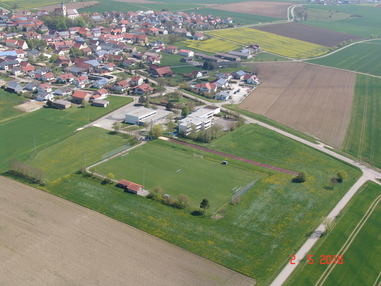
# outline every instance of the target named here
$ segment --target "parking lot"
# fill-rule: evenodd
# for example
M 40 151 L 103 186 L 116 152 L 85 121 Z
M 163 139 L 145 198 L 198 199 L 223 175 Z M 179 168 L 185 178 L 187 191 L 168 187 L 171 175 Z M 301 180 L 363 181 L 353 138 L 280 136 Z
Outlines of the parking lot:
M 233 100 L 234 104 L 238 104 L 242 102 L 245 98 L 247 96 L 256 88 L 254 87 L 247 87 L 239 86 L 239 84 L 231 84 L 232 89 L 230 92 L 230 96 L 233 98 L 230 100 Z

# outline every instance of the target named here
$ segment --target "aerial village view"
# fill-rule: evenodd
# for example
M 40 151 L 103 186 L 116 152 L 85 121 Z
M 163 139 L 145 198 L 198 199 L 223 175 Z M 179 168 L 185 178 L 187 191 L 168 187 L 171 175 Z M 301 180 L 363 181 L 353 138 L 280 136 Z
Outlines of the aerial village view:
M 0 2 L 0 285 L 265 285 L 269 286 L 344 285 L 381 286 L 381 14 L 381 3 L 374 1 L 305 0 L 277 1 L 193 0 L 136 0 L 100 1 L 10 0 Z

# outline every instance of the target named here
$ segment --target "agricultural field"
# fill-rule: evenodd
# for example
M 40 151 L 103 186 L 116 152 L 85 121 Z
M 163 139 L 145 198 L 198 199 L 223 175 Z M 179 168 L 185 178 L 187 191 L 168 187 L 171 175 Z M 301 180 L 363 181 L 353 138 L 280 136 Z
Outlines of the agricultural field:
M 250 59 L 250 62 L 254 61 L 257 62 L 277 61 L 290 61 L 290 59 L 273 54 L 266 52 L 260 52 L 252 59 Z M 246 61 L 241 61 L 244 62 Z
M 95 172 L 104 175 L 111 173 L 115 174 L 115 180 L 124 179 L 144 185 L 147 190 L 153 191 L 155 186 L 159 186 L 163 188 L 166 193 L 177 199 L 178 195 L 183 194 L 189 196 L 191 206 L 198 207 L 203 198 L 213 198 L 213 202 L 217 210 L 230 201 L 233 188 L 243 187 L 251 181 L 259 178 L 261 174 L 257 172 L 251 172 L 229 166 L 221 165 L 223 158 L 217 161 L 205 160 L 193 156 L 194 152 L 200 155 L 201 151 L 191 148 L 188 150 L 183 146 L 175 144 L 169 145 L 165 142 L 156 142 L 154 141 L 129 151 L 127 156 L 119 156 L 112 159 L 95 167 Z M 183 150 L 187 150 L 185 154 Z
M 41 151 L 32 159 L 25 162 L 27 164 L 40 168 L 44 173 L 45 177 L 45 181 L 49 182 L 64 176 L 78 170 L 84 166 L 84 159 L 86 159 L 86 165 L 88 166 L 102 160 L 102 155 L 108 152 L 125 145 L 133 146 L 136 143 L 133 136 L 126 135 L 125 138 L 103 129 L 95 127 L 91 127 L 74 133 L 67 138 L 57 143 L 52 146 Z
M 172 12 L 185 10 L 189 9 L 193 9 L 197 7 L 203 7 L 203 4 L 191 4 L 175 3 L 168 5 L 165 3 L 160 3 L 162 4 L 151 2 L 139 3 L 139 1 L 133 1 L 129 2 L 121 0 L 122 1 L 117 1 L 103 0 L 100 5 L 95 6 L 91 7 L 87 7 L 79 10 L 80 13 L 89 12 L 93 13 L 95 12 L 102 13 L 106 11 L 123 11 L 121 12 L 147 10 L 160 11 L 164 8 L 168 8 Z
M 301 184 L 291 182 L 293 176 L 277 172 L 260 170 L 265 174 L 250 191 L 245 194 L 237 205 L 227 205 L 224 217 L 219 221 L 190 215 L 190 209 L 179 210 L 145 198 L 126 193 L 112 185 L 101 185 L 101 182 L 93 178 L 85 178 L 77 174 L 67 175 L 46 185 L 43 189 L 131 225 L 190 251 L 256 279 L 259 285 L 264 285 L 271 281 L 280 266 L 307 238 L 305 234 L 311 231 L 359 177 L 359 171 L 317 151 L 262 127 L 250 123 L 208 145 L 207 147 L 250 159 L 297 171 L 303 169 L 310 174 L 308 182 Z M 153 158 L 158 158 L 157 162 L 171 157 L 181 165 L 191 151 L 177 151 L 170 147 L 172 143 L 163 141 L 145 143 L 144 148 L 157 144 L 169 144 L 168 151 L 159 154 L 152 153 Z M 203 164 L 213 164 L 206 172 L 214 174 L 213 168 L 219 166 L 239 169 L 241 174 L 250 173 L 251 168 L 260 168 L 252 164 L 248 171 L 241 170 L 249 167 L 240 161 L 229 160 L 229 166 L 222 166 L 219 158 L 201 159 L 192 157 L 192 165 L 197 160 Z M 329 179 L 342 169 L 348 173 L 348 179 L 333 190 L 328 186 Z M 143 179 L 142 168 L 145 168 L 145 184 L 156 185 L 148 181 L 155 175 L 148 173 L 149 166 L 144 165 L 144 160 L 139 157 L 137 178 L 139 184 Z M 210 191 L 206 197 L 211 204 L 208 214 L 213 210 L 213 195 Z M 118 161 L 127 161 L 134 158 L 126 156 Z M 181 190 L 190 184 L 194 184 L 194 179 L 191 183 L 180 185 Z M 164 168 L 160 164 L 160 174 L 165 173 Z M 172 180 L 175 176 L 172 172 L 168 180 Z M 183 168 L 176 176 L 187 170 Z M 231 174 L 229 169 L 229 179 L 234 179 Z M 209 181 L 204 189 L 209 190 Z M 174 153 L 168 158 L 169 151 Z M 119 172 L 114 166 L 115 174 Z
M 14 93 L 12 93 L 8 92 L 3 89 L 0 89 L 0 124 L 4 119 L 8 119 L 15 116 L 20 116 L 24 114 L 20 111 L 14 108 L 14 106 L 18 105 L 19 103 L 24 101 L 26 100 L 25 98 Z
M 187 47 L 191 49 L 195 49 L 201 51 L 216 53 L 219 52 L 224 52 L 224 53 L 241 48 L 243 46 L 236 43 L 229 41 L 221 39 L 213 38 L 203 41 L 187 40 L 181 42 L 187 46 Z
M 6 171 L 9 167 L 9 159 L 16 159 L 20 161 L 24 161 L 35 155 L 35 146 L 37 152 L 63 140 L 78 128 L 84 125 L 90 121 L 100 117 L 109 112 L 130 102 L 133 99 L 121 97 L 109 97 L 110 104 L 107 108 L 102 108 L 90 106 L 83 108 L 73 107 L 65 110 L 61 110 L 44 108 L 7 121 L 0 124 L 0 134 L 7 136 L 1 140 L 0 157 L 0 172 Z
M 371 34 L 377 35 L 381 35 L 381 17 L 379 17 L 380 10 L 372 5 L 355 5 L 351 4 L 349 5 L 337 5 L 333 7 L 329 5 L 303 5 L 304 8 L 309 9 L 313 9 L 315 17 L 316 19 L 320 10 L 322 15 L 322 20 L 308 20 L 300 23 L 323 28 L 345 33 L 356 35 L 360 37 L 369 38 Z M 346 18 L 333 21 L 328 21 L 324 18 L 327 12 L 331 11 L 332 17 L 335 15 L 336 11 L 339 12 L 348 14 Z M 351 17 L 351 15 L 357 15 L 360 17 Z
M 340 71 L 323 67 L 302 63 L 281 62 L 277 63 L 258 63 L 254 69 L 263 83 L 239 105 L 239 109 L 248 111 L 259 114 L 314 137 L 332 146 L 340 148 L 345 136 L 350 117 L 355 81 L 355 73 L 344 71 Z
M 228 10 L 224 11 L 225 9 L 221 10 L 218 8 L 222 7 L 222 5 L 218 5 L 210 8 L 205 8 L 199 9 L 196 11 L 191 11 L 205 16 L 208 15 L 212 15 L 216 17 L 218 16 L 224 19 L 225 18 L 230 17 L 234 20 L 234 24 L 245 24 L 243 25 L 253 24 L 261 22 L 270 22 L 279 20 L 280 19 L 273 16 L 270 16 L 258 14 L 254 15 L 252 13 L 242 12 L 237 12 L 234 10 Z
M 321 65 L 333 67 L 343 69 L 380 76 L 381 76 L 381 57 L 380 52 L 381 44 L 381 40 L 373 40 L 368 42 L 358 43 L 350 46 L 329 56 L 318 59 L 307 61 L 309 62 Z
M 381 167 L 381 152 L 380 148 L 381 144 L 381 128 L 380 124 L 381 116 L 380 112 L 381 108 L 381 79 L 364 75 L 358 74 L 356 79 L 355 92 L 350 122 L 346 135 L 345 140 L 342 146 L 342 150 L 346 152 L 378 167 Z
M 0 177 L 1 223 L 1 241 L 0 250 L 2 261 L 0 285 L 166 285 L 170 286 L 183 285 L 206 285 L 217 286 L 224 285 L 251 286 L 255 284 L 255 280 L 226 268 L 192 253 L 175 246 L 135 228 L 79 205 L 4 177 Z M 96 192 L 109 194 L 110 189 L 99 185 L 92 185 L 83 180 L 79 184 L 78 189 L 88 191 L 90 196 Z M 143 198 L 126 202 L 126 197 L 119 193 L 119 201 L 115 201 L 115 206 L 125 210 L 130 202 L 149 205 L 150 201 Z
M 318 56 L 328 52 L 328 48 L 323 46 L 310 43 L 280 36 L 275 34 L 264 32 L 250 28 L 236 28 L 238 29 L 214 31 L 209 32 L 209 34 L 236 42 L 245 45 L 256 43 L 260 45 L 262 49 L 279 55 L 294 58 L 308 58 Z
M 201 2 L 204 4 L 216 4 L 214 5 L 209 5 L 213 7 L 224 4 L 235 3 L 238 1 L 236 0 L 206 0 Z M 176 0 L 151 0 L 149 1 L 156 2 L 164 2 L 169 4 L 170 3 L 178 3 L 178 1 Z M 183 3 L 191 3 L 200 2 L 202 1 L 192 0 L 182 0 Z M 284 2 L 281 0 L 272 0 L 269 2 Z M 297 0 L 294 1 L 287 1 L 290 2 L 301 2 L 303 1 Z M 144 2 L 147 0 L 137 0 L 140 2 Z M 133 0 L 124 0 L 127 2 L 131 1 Z
M 337 32 L 331 30 L 305 25 L 298 23 L 292 22 L 294 23 L 280 24 L 275 24 L 257 27 L 254 28 L 254 29 L 275 34 L 285 37 L 291 38 L 311 43 L 328 47 L 333 47 L 344 41 L 355 41 L 360 40 L 364 38 L 349 34 Z
M 378 285 L 381 281 L 380 273 L 381 263 L 381 240 L 379 224 L 379 219 L 381 215 L 381 186 L 374 183 L 370 183 L 354 196 L 337 220 L 337 224 L 329 234 L 322 239 L 308 254 L 313 256 L 314 260 L 314 264 L 301 263 L 286 283 L 285 285 L 299 286 L 312 285 L 349 285 Z M 326 256 L 329 255 L 343 255 L 344 259 L 344 264 L 320 264 L 320 255 Z
M 247 1 L 245 2 L 240 2 L 236 3 L 226 4 L 215 6 L 213 8 L 230 12 L 236 12 L 249 14 L 256 15 L 260 15 L 269 17 L 280 18 L 287 18 L 287 13 L 288 7 L 295 4 L 290 2 L 277 2 Z M 268 21 L 259 21 L 262 22 L 271 22 L 267 20 Z

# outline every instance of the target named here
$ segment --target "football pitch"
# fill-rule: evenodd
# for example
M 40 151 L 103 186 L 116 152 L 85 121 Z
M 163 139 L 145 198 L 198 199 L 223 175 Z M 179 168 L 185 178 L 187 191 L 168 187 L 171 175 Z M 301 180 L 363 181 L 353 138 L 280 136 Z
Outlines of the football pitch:
M 183 194 L 189 196 L 189 204 L 195 207 L 199 207 L 200 203 L 203 199 L 208 199 L 211 206 L 211 211 L 216 211 L 230 201 L 234 192 L 245 186 L 250 182 L 259 178 L 261 174 L 226 165 L 221 164 L 223 159 L 214 161 L 195 157 L 193 151 L 189 148 L 183 150 L 181 146 L 167 147 L 162 146 L 152 141 L 128 152 L 128 155 L 121 155 L 107 161 L 95 167 L 95 172 L 99 174 L 106 175 L 113 172 L 116 180 L 125 179 L 143 185 L 146 190 L 153 191 L 155 186 L 159 186 L 164 189 L 165 194 L 169 194 L 172 198 L 177 199 L 178 195 Z M 193 149 L 199 154 L 200 150 Z

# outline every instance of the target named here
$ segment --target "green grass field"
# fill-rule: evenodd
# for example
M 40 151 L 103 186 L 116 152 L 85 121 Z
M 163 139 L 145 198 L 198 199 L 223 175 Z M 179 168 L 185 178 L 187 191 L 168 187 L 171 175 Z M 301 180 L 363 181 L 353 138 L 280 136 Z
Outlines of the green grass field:
M 381 204 L 379 203 L 365 223 L 344 254 L 344 263 L 336 265 L 328 276 L 324 284 L 328 286 L 345 285 L 378 285 L 381 281 L 379 276 L 381 267 L 381 240 L 379 224 L 379 219 L 381 215 Z M 321 285 L 316 283 L 329 265 L 320 265 L 320 255 L 336 255 L 346 242 L 353 231 L 377 197 L 381 197 L 381 186 L 371 183 L 353 198 L 345 209 L 339 219 L 337 225 L 330 234 L 322 239 L 321 243 L 314 248 L 309 254 L 314 256 L 315 261 L 314 264 L 301 263 L 290 278 L 285 285 L 301 286 L 312 285 Z
M 109 97 L 110 104 L 107 108 L 102 108 L 89 106 L 85 108 L 81 108 L 73 107 L 66 110 L 48 109 L 46 108 L 35 111 L 5 122 L 0 123 L 0 132 L 1 136 L 0 145 L 0 172 L 4 172 L 9 168 L 8 163 L 10 159 L 16 159 L 22 161 L 29 159 L 34 152 L 34 141 L 36 144 L 37 153 L 38 152 L 64 139 L 75 130 L 89 122 L 88 119 L 93 120 L 107 113 L 132 101 L 132 99 L 123 97 Z
M 131 147 L 136 143 L 131 135 L 128 139 L 124 139 L 120 136 L 106 130 L 95 127 L 91 127 L 74 133 L 64 140 L 57 143 L 52 146 L 41 151 L 32 159 L 25 162 L 30 165 L 35 166 L 43 170 L 45 177 L 45 181 L 51 181 L 59 178 L 78 170 L 84 166 L 84 160 L 86 157 L 86 166 L 96 163 L 102 159 L 102 155 L 126 144 L 130 144 Z
M 329 56 L 314 60 L 307 61 L 313 63 L 333 67 L 376 75 L 377 76 L 381 76 L 381 56 L 379 52 L 381 45 L 381 40 L 376 40 L 363 43 L 359 43 L 348 47 L 341 51 L 335 53 Z
M 190 65 L 187 63 L 179 61 L 184 57 L 174 54 L 162 53 L 162 57 L 160 63 L 160 65 L 165 66 L 175 66 Z
M 112 159 L 95 167 L 97 173 L 106 175 L 110 172 L 114 174 L 116 179 L 126 179 L 141 184 L 144 182 L 145 189 L 153 191 L 155 186 L 160 186 L 164 188 L 165 192 L 177 200 L 178 194 L 185 194 L 189 197 L 191 206 L 198 207 L 202 199 L 206 198 L 215 203 L 216 210 L 230 201 L 232 194 L 232 189 L 236 187 L 243 187 L 251 181 L 260 177 L 260 174 L 221 164 L 223 157 L 219 160 L 213 161 L 205 159 L 195 158 L 193 152 L 200 154 L 200 150 L 185 148 L 177 144 L 168 145 L 159 141 L 154 141 L 132 150 L 124 157 L 120 156 Z
M 171 68 L 173 72 L 174 72 L 178 74 L 191 73 L 191 72 L 196 70 L 199 71 L 203 69 L 196 67 L 188 65 L 187 66 L 177 67 L 175 67 Z
M 177 11 L 181 11 L 189 9 L 193 9 L 196 7 L 202 7 L 202 5 L 200 4 L 173 3 L 169 4 L 165 3 L 160 4 L 152 3 L 133 3 L 113 1 L 107 0 L 102 0 L 101 5 L 80 9 L 79 8 L 79 13 L 89 12 L 93 13 L 96 12 L 101 13 L 106 11 L 110 12 L 111 11 L 120 11 L 125 12 L 130 11 L 149 10 L 160 11 L 164 8 L 168 8 L 169 10 L 173 12 Z
M 274 54 L 271 54 L 266 52 L 262 52 L 258 54 L 253 59 L 248 60 L 251 62 L 252 61 L 258 62 L 269 61 L 289 61 L 291 60 Z M 245 62 L 244 60 L 243 62 Z
M 380 10 L 373 5 L 357 5 L 352 4 L 348 5 L 337 5 L 334 7 L 327 5 L 303 5 L 304 8 L 313 9 L 314 17 L 315 19 L 319 14 L 319 9 L 322 14 L 322 20 L 309 20 L 300 23 L 319 27 L 341 32 L 355 35 L 366 38 L 369 38 L 371 34 L 381 35 L 381 17 L 379 17 Z M 348 14 L 347 18 L 333 21 L 326 21 L 325 16 L 328 10 L 332 10 L 342 12 Z M 349 17 L 352 15 L 359 15 L 362 17 Z
M 343 145 L 342 150 L 374 165 L 381 168 L 381 152 L 380 148 L 381 144 L 381 127 L 380 123 L 381 117 L 380 111 L 381 105 L 381 79 L 358 74 L 356 78 L 355 92 L 351 114 L 351 119 Z
M 153 187 L 161 182 L 171 185 L 165 189 L 169 193 L 173 187 L 175 193 L 183 193 L 185 189 L 193 185 L 203 189 L 194 191 L 203 194 L 196 202 L 206 198 L 213 204 L 212 182 L 217 180 L 229 187 L 234 176 L 244 182 L 246 174 L 252 174 L 250 170 L 265 174 L 250 191 L 245 194 L 237 205 L 227 205 L 224 218 L 217 220 L 190 216 L 190 209 L 179 210 L 163 205 L 158 202 L 125 193 L 120 189 L 110 185 L 101 185 L 99 181 L 90 178 L 86 179 L 79 175 L 71 174 L 47 184 L 46 190 L 124 222 L 188 250 L 254 278 L 258 281 L 258 285 L 268 285 L 281 267 L 306 239 L 306 234 L 315 228 L 360 175 L 359 171 L 323 154 L 261 127 L 250 124 L 220 138 L 208 147 L 294 170 L 305 169 L 311 176 L 305 184 L 291 183 L 292 176 L 282 173 L 265 171 L 253 165 L 229 159 L 229 166 L 220 165 L 221 159 L 208 154 L 212 160 L 192 158 L 193 150 L 185 147 L 186 151 L 175 149 L 170 142 L 154 141 L 136 149 L 123 159 L 117 158 L 96 168 L 97 172 L 101 171 L 105 173 L 112 171 L 115 175 L 142 183 L 144 169 L 145 185 Z M 333 190 L 328 185 L 328 180 L 342 168 L 349 174 L 349 178 Z M 205 177 L 205 173 L 212 176 L 210 182 L 198 181 L 196 176 Z M 184 177 L 187 171 L 194 180 Z M 173 172 L 182 169 L 176 176 Z M 228 175 L 222 173 L 228 169 Z
M 26 114 L 14 108 L 14 106 L 18 105 L 18 104 L 23 101 L 27 99 L 14 93 L 11 93 L 6 91 L 2 89 L 0 89 L 0 122 L 4 120 L 4 119 L 8 119 L 15 116 L 19 116 L 24 114 Z

